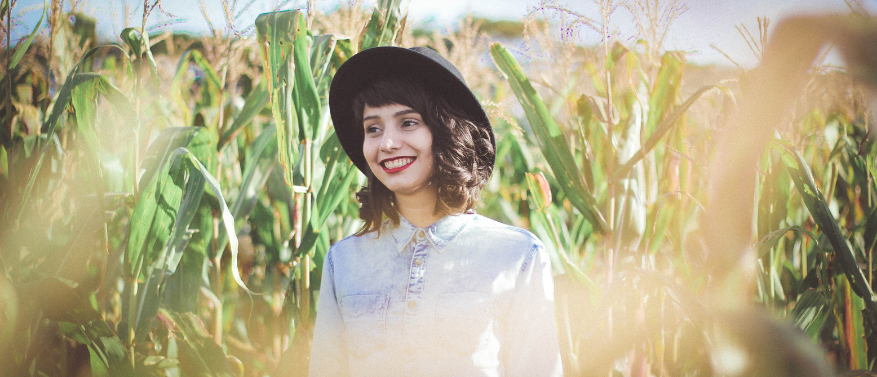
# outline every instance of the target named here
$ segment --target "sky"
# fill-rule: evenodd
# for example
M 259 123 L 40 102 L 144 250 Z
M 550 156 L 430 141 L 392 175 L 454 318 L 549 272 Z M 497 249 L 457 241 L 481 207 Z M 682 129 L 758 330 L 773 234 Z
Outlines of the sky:
M 850 9 L 843 0 L 678 0 L 688 8 L 671 25 L 664 47 L 669 50 L 682 50 L 688 52 L 688 60 L 698 64 L 712 64 L 731 65 L 730 61 L 712 46 L 716 46 L 744 67 L 750 68 L 758 62 L 735 26 L 744 25 L 755 34 L 758 28 L 757 17 L 768 17 L 774 25 L 784 16 L 803 13 L 814 14 L 845 12 Z M 469 12 L 476 16 L 494 19 L 520 20 L 541 4 L 538 0 L 402 0 L 408 4 L 409 20 L 447 29 L 453 29 L 459 18 Z M 99 33 L 108 36 L 118 35 L 127 20 L 129 25 L 140 25 L 142 0 L 80 0 L 85 2 L 86 12 L 97 18 Z M 156 28 L 168 28 L 196 33 L 205 33 L 209 29 L 201 13 L 198 0 L 162 0 L 164 10 L 178 18 L 152 17 L 147 25 Z M 30 30 L 38 20 L 42 5 L 41 0 L 18 0 L 14 12 L 23 12 L 19 25 L 14 28 L 13 36 L 19 36 Z M 241 14 L 236 24 L 239 30 L 252 25 L 258 14 L 274 10 L 279 0 L 258 0 Z M 633 41 L 636 34 L 636 26 L 627 11 L 618 10 L 609 24 L 617 31 L 618 38 Z M 592 18 L 599 18 L 599 9 L 594 0 L 552 0 L 559 4 Z M 221 0 L 201 0 L 206 4 L 209 16 L 218 27 L 224 26 L 224 13 Z M 316 0 L 319 9 L 330 11 L 351 0 Z M 601 37 L 592 31 L 583 30 L 579 37 L 590 43 L 598 43 Z M 290 0 L 284 9 L 306 7 L 307 0 Z M 861 0 L 870 11 L 877 9 L 877 0 Z M 366 4 L 373 4 L 375 0 L 362 0 Z

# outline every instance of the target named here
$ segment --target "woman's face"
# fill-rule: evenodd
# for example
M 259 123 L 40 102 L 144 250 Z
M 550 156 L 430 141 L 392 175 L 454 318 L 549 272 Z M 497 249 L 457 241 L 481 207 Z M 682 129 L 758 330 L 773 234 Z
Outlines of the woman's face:
M 430 185 L 434 163 L 432 148 L 432 133 L 420 114 L 408 106 L 396 104 L 379 107 L 370 107 L 366 105 L 363 112 L 363 122 L 364 132 L 363 153 L 371 171 L 385 186 L 397 195 L 412 195 L 425 191 L 435 191 L 434 186 Z

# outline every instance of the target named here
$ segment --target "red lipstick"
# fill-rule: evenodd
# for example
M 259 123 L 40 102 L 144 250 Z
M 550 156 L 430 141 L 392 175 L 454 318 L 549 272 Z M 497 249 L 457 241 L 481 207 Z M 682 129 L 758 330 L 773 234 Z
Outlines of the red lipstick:
M 380 164 L 385 173 L 389 174 L 399 172 L 405 170 L 417 159 L 412 157 L 396 157 L 398 158 L 387 159 L 380 162 Z

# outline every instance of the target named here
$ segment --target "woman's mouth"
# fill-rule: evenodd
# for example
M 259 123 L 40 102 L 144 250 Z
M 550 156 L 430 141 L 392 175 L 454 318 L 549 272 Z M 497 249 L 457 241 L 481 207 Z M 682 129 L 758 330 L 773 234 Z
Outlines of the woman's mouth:
M 382 167 L 386 173 L 393 173 L 401 171 L 405 169 L 409 166 L 414 162 L 415 158 L 409 157 L 401 157 L 397 158 L 385 160 L 380 163 Z

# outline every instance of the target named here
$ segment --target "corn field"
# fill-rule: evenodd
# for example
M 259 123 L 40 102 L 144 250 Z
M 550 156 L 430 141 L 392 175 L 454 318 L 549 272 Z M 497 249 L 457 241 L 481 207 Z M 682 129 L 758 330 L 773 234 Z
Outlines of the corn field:
M 877 359 L 877 297 L 874 293 L 874 249 L 877 242 L 877 147 L 873 111 L 877 98 L 877 19 L 850 1 L 850 14 L 759 20 L 760 34 L 747 36 L 759 59 L 758 68 L 717 73 L 688 63 L 684 52 L 662 50 L 662 30 L 643 26 L 641 39 L 625 42 L 609 35 L 613 12 L 630 11 L 643 17 L 641 26 L 666 25 L 682 7 L 677 1 L 598 1 L 603 12 L 592 19 L 561 8 L 541 7 L 522 22 L 530 53 L 492 40 L 480 20 L 465 17 L 454 32 L 417 31 L 407 22 L 403 0 L 379 0 L 372 10 L 355 1 L 326 14 L 309 8 L 260 14 L 250 34 L 218 31 L 203 37 L 144 32 L 148 18 L 160 10 L 160 0 L 144 2 L 142 26 L 125 28 L 112 43 L 96 44 L 96 20 L 54 0 L 46 3 L 39 24 L 18 42 L 9 38 L 17 1 L 2 0 L 4 69 L 0 78 L 0 376 L 306 376 L 323 259 L 332 243 L 355 232 L 361 225 L 355 193 L 366 181 L 345 155 L 330 123 L 327 89 L 337 68 L 357 51 L 385 45 L 433 47 L 458 67 L 489 113 L 497 138 L 497 164 L 477 212 L 532 231 L 547 245 L 555 275 L 555 301 L 564 373 L 571 376 L 871 376 Z M 581 24 L 604 36 L 600 45 L 584 46 L 557 33 L 557 22 Z M 823 64 L 827 46 L 844 57 L 844 68 Z

